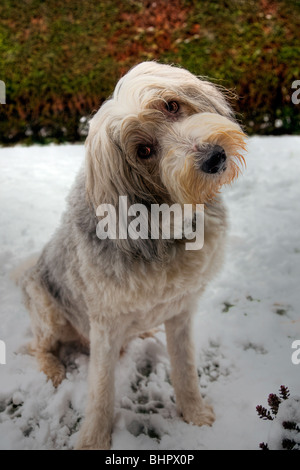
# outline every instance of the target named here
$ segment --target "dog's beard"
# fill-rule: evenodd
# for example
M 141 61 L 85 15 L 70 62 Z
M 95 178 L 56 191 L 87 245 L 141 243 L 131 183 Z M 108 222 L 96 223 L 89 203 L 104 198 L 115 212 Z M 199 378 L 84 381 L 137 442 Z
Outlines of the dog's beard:
M 195 204 L 208 202 L 215 198 L 223 185 L 232 183 L 239 175 L 245 165 L 245 161 L 242 153 L 245 149 L 245 135 L 236 123 L 219 115 L 208 113 L 192 116 L 184 122 L 176 124 L 174 131 L 166 138 L 166 152 L 161 162 L 162 179 L 172 196 L 173 200 L 185 204 Z M 224 149 L 226 156 L 226 170 L 214 174 L 207 174 L 202 171 L 195 159 L 196 148 L 207 147 L 217 145 Z

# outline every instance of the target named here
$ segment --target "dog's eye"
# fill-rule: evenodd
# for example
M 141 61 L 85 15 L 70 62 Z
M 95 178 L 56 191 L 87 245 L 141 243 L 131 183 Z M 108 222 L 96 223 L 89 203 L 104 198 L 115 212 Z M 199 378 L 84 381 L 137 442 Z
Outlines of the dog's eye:
M 171 101 L 166 103 L 165 108 L 170 114 L 176 114 L 179 110 L 180 107 L 179 106 L 178 102 L 174 101 Z
M 137 153 L 139 158 L 143 159 L 147 159 L 149 158 L 153 155 L 154 151 L 153 147 L 149 145 L 142 145 L 142 144 L 138 146 Z

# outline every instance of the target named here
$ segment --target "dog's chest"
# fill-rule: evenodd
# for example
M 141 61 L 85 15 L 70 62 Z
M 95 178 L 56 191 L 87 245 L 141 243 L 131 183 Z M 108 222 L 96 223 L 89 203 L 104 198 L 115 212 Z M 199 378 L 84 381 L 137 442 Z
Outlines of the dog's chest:
M 159 325 L 170 318 L 190 308 L 195 299 L 203 290 L 218 268 L 220 263 L 219 253 L 209 245 L 201 250 L 192 252 L 180 250 L 172 260 L 164 266 L 139 264 L 123 281 L 117 284 L 107 283 L 105 278 L 98 288 L 99 295 L 102 300 L 102 313 L 106 312 L 110 317 L 127 325 L 127 333 L 129 337 Z
M 110 272 L 105 269 L 103 263 L 83 263 L 89 255 L 87 251 L 83 251 L 82 263 L 85 267 L 84 276 L 89 281 L 85 284 L 86 288 L 83 292 L 88 312 L 86 313 L 115 325 L 126 325 L 129 334 L 139 333 L 159 325 L 168 319 L 190 308 L 194 301 L 201 293 L 220 268 L 223 259 L 224 245 L 224 236 L 226 229 L 224 213 L 221 207 L 218 213 L 215 207 L 213 214 L 206 214 L 204 245 L 200 250 L 186 250 L 184 245 L 175 246 L 167 261 L 163 263 L 138 261 L 132 265 L 131 269 L 127 269 L 125 264 L 117 275 L 117 266 L 110 264 Z

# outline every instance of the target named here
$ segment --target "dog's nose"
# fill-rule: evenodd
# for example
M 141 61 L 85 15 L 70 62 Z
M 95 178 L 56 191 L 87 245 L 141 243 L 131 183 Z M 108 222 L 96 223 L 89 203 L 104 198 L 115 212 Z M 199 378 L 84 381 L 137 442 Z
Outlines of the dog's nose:
M 201 167 L 201 170 L 206 173 L 213 174 L 223 171 L 226 169 L 225 163 L 226 161 L 226 154 L 224 150 L 221 146 L 217 145 L 215 145 L 208 156 L 204 162 Z

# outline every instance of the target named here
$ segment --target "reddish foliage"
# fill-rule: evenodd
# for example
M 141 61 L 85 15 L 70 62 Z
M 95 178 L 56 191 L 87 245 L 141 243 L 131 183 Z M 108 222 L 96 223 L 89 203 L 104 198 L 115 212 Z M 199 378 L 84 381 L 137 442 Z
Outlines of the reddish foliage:
M 117 61 L 121 62 L 131 58 L 140 56 L 142 54 L 152 58 L 157 58 L 163 52 L 172 50 L 176 52 L 175 36 L 186 24 L 189 8 L 183 5 L 182 0 L 174 0 L 171 2 L 165 0 L 147 1 L 144 0 L 143 5 L 140 11 L 136 12 L 120 11 L 119 20 L 121 24 L 126 25 L 126 29 L 117 30 L 110 40 L 108 47 L 108 51 L 111 56 L 115 57 Z
M 266 15 L 271 15 L 273 16 L 277 14 L 278 10 L 278 5 L 276 1 L 272 0 L 260 0 L 260 6 L 261 6 L 260 10 Z

